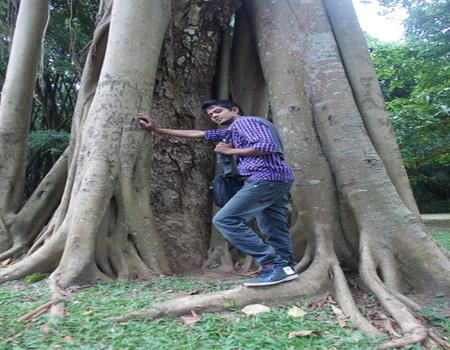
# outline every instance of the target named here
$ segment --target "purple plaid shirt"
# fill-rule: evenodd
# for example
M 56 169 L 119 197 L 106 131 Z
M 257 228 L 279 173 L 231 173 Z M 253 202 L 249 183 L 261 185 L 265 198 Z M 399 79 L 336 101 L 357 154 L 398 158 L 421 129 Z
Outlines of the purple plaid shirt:
M 232 142 L 235 148 L 252 148 L 259 151 L 268 152 L 269 154 L 261 156 L 253 156 L 237 157 L 237 164 L 240 174 L 244 176 L 249 176 L 249 179 L 254 180 L 287 181 L 293 181 L 294 177 L 291 169 L 277 151 L 277 145 L 268 126 L 256 118 L 249 116 L 242 116 L 237 119 L 226 129 L 209 130 L 205 131 L 205 139 L 210 142 L 215 142 L 227 140 Z

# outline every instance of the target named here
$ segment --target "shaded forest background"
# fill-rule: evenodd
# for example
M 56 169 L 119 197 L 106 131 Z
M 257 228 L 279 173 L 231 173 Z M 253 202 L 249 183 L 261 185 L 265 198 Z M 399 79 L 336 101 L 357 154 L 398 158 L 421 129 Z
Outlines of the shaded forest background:
M 446 1 L 429 1 L 379 0 L 387 11 L 395 11 L 396 6 L 402 6 L 408 10 L 409 16 L 405 23 L 405 38 L 403 42 L 387 43 L 367 36 L 368 44 L 384 95 L 417 202 L 422 213 L 437 213 L 450 212 L 450 93 L 450 68 L 448 64 L 450 48 L 450 4 Z M 45 38 L 43 54 L 36 84 L 30 135 L 26 183 L 24 200 L 29 196 L 64 150 L 69 142 L 71 119 L 81 76 L 81 72 L 95 25 L 97 6 L 96 2 L 85 0 L 73 2 L 69 0 L 52 1 L 51 15 Z M 0 1 L 0 86 L 2 86 L 18 8 L 18 0 Z

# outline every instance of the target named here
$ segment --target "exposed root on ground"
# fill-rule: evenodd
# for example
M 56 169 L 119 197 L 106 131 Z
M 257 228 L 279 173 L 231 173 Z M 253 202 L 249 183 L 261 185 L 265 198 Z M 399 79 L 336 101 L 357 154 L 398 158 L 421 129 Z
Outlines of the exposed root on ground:
M 49 280 L 49 285 L 52 293 L 51 302 L 52 302 L 50 314 L 54 317 L 64 317 L 65 315 L 65 305 L 64 292 L 56 283 L 51 277 Z
M 312 262 L 307 270 L 301 274 L 298 280 L 274 286 L 253 288 L 239 286 L 234 289 L 200 295 L 185 296 L 160 303 L 144 311 L 129 314 L 115 320 L 119 322 L 125 322 L 136 319 L 158 319 L 168 315 L 174 315 L 179 316 L 193 311 L 197 313 L 208 312 L 217 312 L 229 309 L 240 308 L 253 303 L 284 304 L 295 302 L 298 297 L 324 294 L 328 290 L 332 289 L 337 302 L 351 322 L 369 336 L 382 336 L 383 332 L 372 324 L 367 318 L 362 315 L 356 304 L 344 273 L 337 260 L 328 264 Z M 365 257 L 363 267 L 360 272 L 364 280 L 365 285 L 374 293 L 382 305 L 395 320 L 403 335 L 379 346 L 380 349 L 395 348 L 425 341 L 428 337 L 442 348 L 447 349 L 445 341 L 423 325 L 421 321 L 413 315 L 412 310 L 420 311 L 419 305 L 397 291 L 391 291 L 384 282 L 380 280 L 373 265 L 370 265 L 370 260 L 363 251 L 361 256 Z M 397 333 L 390 322 L 389 327 L 385 326 L 382 330 L 389 330 L 390 335 L 395 337 Z M 330 272 L 324 274 L 324 269 Z
M 29 312 L 23 316 L 18 319 L 19 322 L 27 322 L 34 318 L 36 318 L 40 316 L 44 313 L 50 308 L 57 304 L 64 302 L 64 298 L 53 299 L 52 297 L 52 300 Z
M 27 246 L 24 244 L 17 244 L 15 245 L 14 245 L 9 249 L 1 254 L 0 255 L 0 262 L 9 258 L 14 258 L 14 257 L 23 255 L 27 250 Z
M 14 259 L 26 253 L 31 243 L 45 226 L 54 212 L 59 202 L 62 195 L 63 189 L 67 176 L 67 165 L 68 149 L 64 153 L 58 160 L 33 193 L 18 213 L 7 217 L 7 220 L 0 215 L 0 229 L 5 232 L 11 237 L 12 246 L 8 249 L 0 254 L 0 261 L 10 258 Z
M 192 310 L 198 313 L 203 312 L 216 312 L 243 306 L 257 302 L 265 302 L 271 304 L 277 304 L 293 302 L 299 297 L 309 295 L 318 295 L 324 293 L 327 286 L 313 279 L 312 274 L 306 273 L 297 280 L 279 285 L 268 287 L 251 288 L 240 286 L 230 290 L 222 291 L 200 295 L 188 296 L 166 301 L 158 304 L 145 311 L 129 314 L 116 320 L 119 322 L 124 322 L 135 319 L 157 319 L 169 315 L 181 315 L 189 312 Z
M 338 303 L 347 317 L 359 328 L 363 331 L 370 336 L 380 336 L 381 332 L 372 325 L 361 313 L 357 307 L 353 298 L 346 279 L 344 274 L 341 268 L 337 263 L 332 266 L 332 271 L 334 279 L 334 286 L 335 296 Z
M 313 251 L 312 246 L 311 244 L 307 244 L 305 252 L 303 257 L 300 262 L 295 265 L 294 270 L 298 273 L 300 273 L 304 271 L 311 263 L 313 259 Z
M 58 263 L 63 250 L 63 244 L 65 240 L 66 233 L 62 232 L 53 236 L 48 242 L 32 254 L 17 262 L 15 264 L 9 265 L 5 268 L 0 270 L 0 284 L 7 281 L 19 279 L 27 275 L 32 274 L 37 272 L 42 273 L 48 273 L 54 270 Z
M 432 331 L 430 330 L 429 329 L 428 334 L 429 338 L 432 340 L 439 346 L 443 349 L 446 350 L 450 350 L 450 346 L 449 343 L 444 340 Z
M 10 231 L 7 226 L 4 218 L 3 215 L 0 214 L 0 228 L 4 233 L 7 237 L 7 239 L 12 241 L 13 238 Z
M 225 272 L 229 272 L 233 271 L 233 264 L 231 256 L 229 251 L 228 242 L 222 242 L 222 244 L 211 247 L 208 252 L 208 257 L 203 266 L 205 268 L 216 268 L 221 271 Z
M 403 334 L 402 338 L 392 340 L 380 346 L 381 349 L 394 348 L 405 346 L 409 344 L 419 343 L 425 340 L 428 335 L 426 328 L 416 319 L 407 306 L 403 303 L 390 292 L 383 281 L 381 281 L 377 274 L 375 264 L 370 254 L 369 247 L 365 244 L 361 244 L 360 250 L 361 254 L 360 274 L 365 284 L 376 296 L 382 305 L 396 321 L 401 329 Z M 361 237 L 365 237 L 364 232 Z

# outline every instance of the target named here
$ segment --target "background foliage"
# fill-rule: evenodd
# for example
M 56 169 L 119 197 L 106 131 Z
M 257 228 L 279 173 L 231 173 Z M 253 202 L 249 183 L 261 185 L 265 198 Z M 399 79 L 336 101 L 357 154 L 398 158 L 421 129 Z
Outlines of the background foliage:
M 50 16 L 43 46 L 41 63 L 36 83 L 29 139 L 29 146 L 26 187 L 24 197 L 28 197 L 47 173 L 67 146 L 69 141 L 70 126 L 80 80 L 82 68 L 95 25 L 95 17 L 97 10 L 97 1 L 85 0 L 51 0 Z M 3 85 L 4 77 L 18 9 L 19 0 L 1 0 L 0 5 L 0 84 Z
M 408 10 L 409 16 L 405 23 L 405 42 L 384 43 L 369 37 L 368 42 L 374 63 L 387 104 L 388 109 L 419 207 L 422 213 L 450 212 L 450 68 L 449 64 L 450 54 L 450 1 L 393 1 L 381 0 L 388 10 L 393 10 L 397 6 L 403 6 Z

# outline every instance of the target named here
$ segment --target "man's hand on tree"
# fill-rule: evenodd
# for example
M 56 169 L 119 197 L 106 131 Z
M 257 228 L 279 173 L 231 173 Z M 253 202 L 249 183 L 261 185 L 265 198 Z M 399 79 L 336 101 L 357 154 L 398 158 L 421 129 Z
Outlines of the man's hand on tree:
M 152 131 L 156 129 L 157 129 L 156 121 L 147 114 L 143 113 L 138 113 L 138 118 L 141 124 L 142 125 L 148 130 Z

